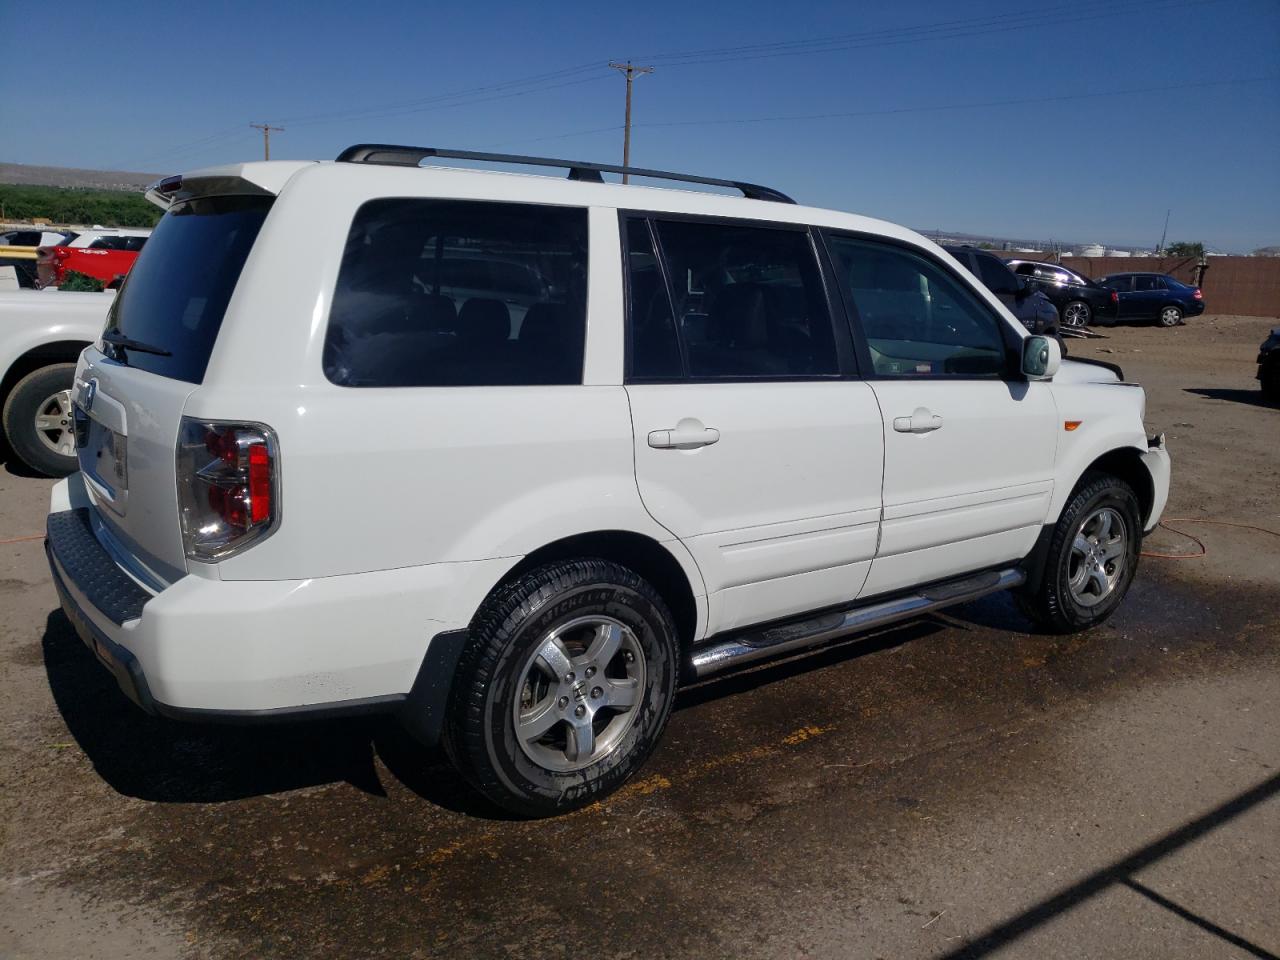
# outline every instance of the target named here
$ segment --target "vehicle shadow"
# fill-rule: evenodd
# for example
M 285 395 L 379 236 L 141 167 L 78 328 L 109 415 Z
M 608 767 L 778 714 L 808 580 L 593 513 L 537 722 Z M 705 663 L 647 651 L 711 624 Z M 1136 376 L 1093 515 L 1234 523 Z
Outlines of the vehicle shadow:
M 344 781 L 371 796 L 387 797 L 376 760 L 405 788 L 428 802 L 454 812 L 485 819 L 511 819 L 511 815 L 479 795 L 454 770 L 442 748 L 428 748 L 412 738 L 391 715 L 246 725 L 185 723 L 148 715 L 125 697 L 112 676 L 86 648 L 61 610 L 49 613 L 41 648 L 51 692 L 68 730 L 105 782 L 119 793 L 158 803 L 220 803 Z M 845 639 L 784 659 L 684 686 L 677 695 L 676 711 L 754 690 L 785 679 L 886 650 L 956 627 L 955 623 L 931 616 Z M 989 627 L 1002 618 L 992 608 L 973 620 Z M 1014 629 L 1026 629 L 1025 620 Z
M 1272 409 L 1280 408 L 1280 404 L 1270 400 L 1258 389 L 1251 390 L 1234 388 L 1184 388 L 1184 392 L 1201 396 L 1205 398 L 1229 401 Z
M 244 726 L 184 723 L 147 715 L 125 697 L 112 677 L 83 644 L 64 614 L 59 609 L 49 614 L 42 643 L 45 668 L 54 700 L 70 733 L 104 781 L 120 794 L 163 803 L 218 803 L 343 781 L 372 796 L 386 796 L 375 762 L 375 755 L 410 790 L 441 807 L 484 817 L 499 815 L 455 774 L 440 751 L 431 751 L 414 742 L 390 716 Z

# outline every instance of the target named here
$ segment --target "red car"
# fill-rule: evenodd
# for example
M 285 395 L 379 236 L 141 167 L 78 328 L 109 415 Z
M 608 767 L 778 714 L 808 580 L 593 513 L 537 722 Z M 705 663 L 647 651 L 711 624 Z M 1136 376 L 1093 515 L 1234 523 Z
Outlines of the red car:
M 118 276 L 128 273 L 150 234 L 149 230 L 93 230 L 72 235 L 61 245 L 40 247 L 37 252 L 37 273 L 39 286 L 61 285 L 70 271 L 75 271 L 108 283 Z

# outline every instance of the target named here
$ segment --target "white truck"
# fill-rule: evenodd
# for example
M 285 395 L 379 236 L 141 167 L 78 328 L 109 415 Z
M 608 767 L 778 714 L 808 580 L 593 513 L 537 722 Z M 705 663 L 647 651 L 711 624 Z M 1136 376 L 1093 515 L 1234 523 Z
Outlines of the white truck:
M 78 469 L 71 416 L 70 392 L 76 362 L 82 350 L 100 336 L 114 293 L 65 292 L 54 289 L 42 291 L 25 289 L 0 292 L 0 401 L 4 437 L 13 455 L 32 470 L 51 476 L 64 476 Z

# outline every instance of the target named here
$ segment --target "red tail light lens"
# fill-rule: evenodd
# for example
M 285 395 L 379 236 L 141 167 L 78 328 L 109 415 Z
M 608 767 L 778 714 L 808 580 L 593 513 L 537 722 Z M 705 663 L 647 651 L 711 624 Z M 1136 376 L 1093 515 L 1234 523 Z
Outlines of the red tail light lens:
M 223 559 L 266 537 L 279 524 L 279 467 L 278 448 L 273 430 L 261 424 L 208 421 L 182 418 L 177 455 L 177 479 L 184 545 L 188 558 L 204 561 Z
M 1119 298 L 1118 296 L 1118 292 L 1113 290 L 1110 294 L 1110 299 L 1113 304 L 1118 303 Z
M 1193 295 L 1193 299 L 1198 300 L 1202 300 L 1203 296 L 1202 292 L 1199 288 L 1195 288 Z

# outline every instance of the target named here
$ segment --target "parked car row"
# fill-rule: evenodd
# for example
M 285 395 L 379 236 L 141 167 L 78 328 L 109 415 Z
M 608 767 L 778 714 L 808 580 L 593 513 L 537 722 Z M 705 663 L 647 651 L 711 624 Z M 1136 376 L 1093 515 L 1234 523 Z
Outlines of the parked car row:
M 1095 323 L 1110 325 L 1117 322 L 1154 321 L 1165 327 L 1177 326 L 1186 318 L 1201 315 L 1205 309 L 1202 290 L 1167 275 L 1147 272 L 1117 273 L 1095 280 L 1060 264 L 1014 258 L 1007 261 L 1010 268 L 1032 288 L 1047 297 L 1057 308 L 1064 328 L 1083 328 Z
M 63 283 L 68 273 L 74 271 L 106 283 L 128 273 L 151 233 L 148 229 L 113 228 L 96 228 L 76 233 L 71 233 L 58 244 L 40 247 L 37 252 L 37 272 L 39 286 L 56 286 Z
M 10 230 L 0 235 L 0 264 L 15 266 L 22 287 L 60 286 L 70 272 L 78 272 L 107 284 L 128 273 L 150 234 L 150 229 L 94 227 L 80 231 L 56 231 L 38 228 Z

